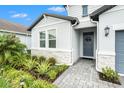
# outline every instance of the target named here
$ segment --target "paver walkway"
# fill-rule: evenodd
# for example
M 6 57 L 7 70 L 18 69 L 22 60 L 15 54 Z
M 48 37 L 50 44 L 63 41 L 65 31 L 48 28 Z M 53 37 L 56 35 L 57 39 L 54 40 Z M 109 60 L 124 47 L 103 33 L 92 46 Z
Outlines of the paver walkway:
M 116 87 L 114 88 L 119 87 L 124 87 L 123 85 L 119 85 L 115 84 L 100 80 L 98 74 L 98 73 L 95 69 L 95 61 L 86 59 L 81 59 L 81 60 L 72 66 L 70 66 L 57 80 L 53 83 L 56 85 L 61 88 L 107 88 L 111 87 L 109 88 Z

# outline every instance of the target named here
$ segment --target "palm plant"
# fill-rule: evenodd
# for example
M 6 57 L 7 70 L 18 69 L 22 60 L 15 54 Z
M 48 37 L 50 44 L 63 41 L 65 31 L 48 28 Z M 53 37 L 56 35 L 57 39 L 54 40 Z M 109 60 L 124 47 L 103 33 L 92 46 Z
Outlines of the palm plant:
M 39 75 L 43 75 L 42 76 L 46 74 L 49 69 L 50 65 L 48 62 L 42 62 L 41 64 L 37 63 L 36 70 L 39 74 Z
M 27 45 L 22 44 L 19 39 L 20 38 L 17 38 L 14 34 L 10 35 L 9 34 L 7 35 L 0 35 L 0 61 L 1 63 L 5 63 L 9 61 L 8 59 L 12 56 L 14 56 L 18 54 L 19 53 L 24 53 L 26 46 Z
M 25 61 L 24 64 L 30 72 L 35 66 L 36 68 L 36 61 L 35 60 L 31 58 L 32 59 L 26 59 L 26 63 Z

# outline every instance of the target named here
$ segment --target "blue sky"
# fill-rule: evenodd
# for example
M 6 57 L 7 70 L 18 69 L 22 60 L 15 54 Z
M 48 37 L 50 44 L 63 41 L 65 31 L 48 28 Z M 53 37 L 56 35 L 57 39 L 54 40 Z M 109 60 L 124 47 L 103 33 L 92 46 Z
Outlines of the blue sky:
M 34 20 L 35 21 L 42 13 L 52 13 L 64 15 L 68 15 L 67 14 L 63 6 L 61 5 L 5 5 L 7 6 L 3 5 L 3 7 L 1 4 L 0 9 L 0 17 L 1 19 L 5 19 L 10 21 L 22 24 L 28 26 L 30 26 Z

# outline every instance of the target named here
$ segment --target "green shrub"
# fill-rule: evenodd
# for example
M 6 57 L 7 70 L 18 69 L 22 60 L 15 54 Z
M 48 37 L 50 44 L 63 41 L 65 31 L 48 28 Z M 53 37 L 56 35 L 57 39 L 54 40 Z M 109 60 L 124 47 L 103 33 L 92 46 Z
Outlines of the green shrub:
M 54 70 L 50 70 L 50 72 L 49 70 L 47 74 L 48 76 L 51 80 L 57 79 L 56 78 L 58 73 Z
M 7 81 L 4 77 L 0 76 L 0 88 L 7 88 L 11 87 L 10 82 L 9 84 L 8 79 Z
M 19 71 L 14 69 L 10 69 L 10 70 L 5 71 L 3 77 L 4 77 L 11 83 L 11 87 L 16 88 L 22 87 L 20 86 L 20 82 L 23 78 L 24 82 L 24 87 L 29 87 L 30 83 L 31 85 L 32 83 L 35 79 L 35 77 L 34 77 L 28 73 L 23 71 Z
M 31 50 L 29 49 L 28 48 L 27 53 L 31 55 Z
M 44 62 L 41 64 L 38 63 L 36 67 L 36 71 L 41 75 L 45 75 L 49 69 L 50 68 L 50 64 L 46 62 Z
M 47 82 L 48 81 L 42 80 L 36 80 L 36 82 L 35 80 L 31 86 L 33 88 L 55 88 L 56 86 L 52 84 Z
M 27 59 L 24 64 L 29 71 L 36 67 L 37 62 L 35 60 L 31 59 Z
M 40 64 L 45 61 L 46 61 L 46 57 L 42 56 L 39 57 L 39 62 Z
M 0 35 L 0 60 L 1 64 L 7 64 L 9 60 L 9 58 L 10 58 L 18 54 L 19 53 L 24 53 L 25 51 L 26 45 L 22 44 L 18 37 L 15 36 L 17 35 L 7 34 L 3 34 L 5 35 Z
M 106 68 L 102 68 L 103 78 L 108 80 L 109 81 L 118 81 L 119 80 L 119 76 L 118 73 L 109 67 L 104 67 Z
M 53 57 L 49 57 L 51 58 L 48 58 L 47 62 L 51 64 L 49 65 L 53 65 L 52 66 L 56 64 L 56 59 Z
M 32 55 L 32 59 L 38 61 L 40 59 L 38 57 L 34 55 L 33 57 Z
M 64 71 L 68 68 L 68 66 L 64 64 L 65 65 L 58 65 L 54 66 L 54 69 L 59 73 L 63 72 Z

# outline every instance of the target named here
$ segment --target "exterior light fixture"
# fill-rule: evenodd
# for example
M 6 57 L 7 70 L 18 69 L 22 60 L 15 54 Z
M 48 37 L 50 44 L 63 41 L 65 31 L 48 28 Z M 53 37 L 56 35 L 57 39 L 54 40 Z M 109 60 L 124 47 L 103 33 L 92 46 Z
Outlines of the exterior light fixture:
M 108 36 L 110 29 L 107 25 L 104 30 L 105 32 L 105 36 Z

